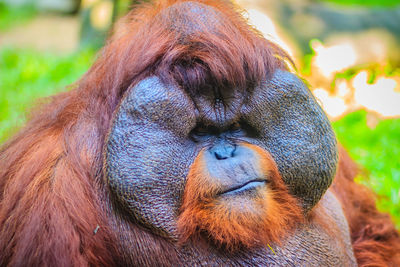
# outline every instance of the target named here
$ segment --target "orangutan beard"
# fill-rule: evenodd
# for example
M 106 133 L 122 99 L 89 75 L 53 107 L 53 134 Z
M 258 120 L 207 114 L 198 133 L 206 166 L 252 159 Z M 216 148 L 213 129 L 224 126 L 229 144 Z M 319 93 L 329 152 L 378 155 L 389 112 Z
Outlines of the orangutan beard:
M 180 215 L 178 219 L 178 231 L 180 235 L 180 243 L 185 243 L 188 239 L 204 237 L 218 247 L 233 251 L 243 247 L 250 248 L 276 243 L 281 244 L 282 239 L 293 230 L 296 225 L 303 220 L 303 215 L 297 199 L 292 196 L 283 182 L 274 161 L 269 153 L 257 146 L 245 144 L 258 153 L 263 173 L 266 179 L 265 183 L 249 191 L 245 191 L 238 194 L 221 194 L 221 185 L 216 182 L 204 166 L 203 151 L 199 153 L 189 171 Z

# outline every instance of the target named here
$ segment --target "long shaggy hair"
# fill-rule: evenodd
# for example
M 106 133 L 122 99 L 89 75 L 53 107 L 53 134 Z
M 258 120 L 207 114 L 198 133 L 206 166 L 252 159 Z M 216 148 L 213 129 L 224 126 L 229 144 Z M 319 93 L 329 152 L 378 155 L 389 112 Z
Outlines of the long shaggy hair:
M 195 95 L 205 84 L 226 89 L 235 86 L 243 90 L 255 86 L 278 68 L 285 68 L 282 58 L 286 54 L 247 25 L 235 8 L 226 1 L 198 1 L 214 8 L 222 20 L 211 29 L 204 24 L 204 19 L 192 13 L 191 18 L 197 20 L 196 34 L 189 33 L 174 25 L 185 25 L 185 21 L 176 19 L 185 16 L 186 9 L 166 9 L 173 4 L 180 4 L 188 1 L 160 1 L 155 4 L 147 4 L 131 12 L 120 24 L 120 31 L 111 38 L 89 71 L 68 92 L 59 94 L 48 99 L 48 103 L 33 113 L 32 118 L 23 129 L 0 148 L 0 265 L 70 266 L 100 265 L 113 266 L 119 257 L 116 236 L 110 229 L 110 215 L 107 189 L 103 182 L 102 161 L 102 151 L 113 113 L 127 89 L 146 77 L 157 74 L 164 82 L 178 84 Z M 94 234 L 97 225 L 99 230 Z
M 182 243 L 190 238 L 199 239 L 201 234 L 211 239 L 217 246 L 232 251 L 243 247 L 248 248 L 273 243 L 280 244 L 284 238 L 292 233 L 292 229 L 299 223 L 303 221 L 303 214 L 298 202 L 288 191 L 281 177 L 274 161 L 269 153 L 257 146 L 249 144 L 243 144 L 259 155 L 257 166 L 261 166 L 262 172 L 269 182 L 266 186 L 258 188 L 255 195 L 235 197 L 237 201 L 227 201 L 217 194 L 221 191 L 221 186 L 216 177 L 211 177 L 204 164 L 203 149 L 199 154 L 192 165 L 189 172 L 183 199 L 182 212 L 178 220 L 178 229 L 181 235 Z M 240 205 L 243 201 L 247 204 Z
M 208 27 L 200 16 L 189 14 L 198 21 L 195 35 L 175 26 L 184 25 L 185 9 L 166 9 L 173 4 L 188 2 L 165 0 L 155 4 L 147 4 L 131 12 L 120 24 L 120 31 L 111 38 L 89 71 L 65 93 L 49 98 L 46 104 L 40 107 L 21 131 L 0 148 L 0 266 L 116 266 L 122 257 L 117 234 L 110 229 L 115 223 L 114 212 L 110 211 L 108 191 L 103 181 L 102 165 L 104 140 L 109 129 L 112 116 L 127 89 L 146 77 L 157 74 L 165 82 L 179 85 L 195 95 L 207 84 L 228 90 L 231 86 L 244 90 L 251 89 L 278 69 L 284 67 L 285 53 L 275 45 L 265 39 L 256 31 L 248 26 L 237 10 L 226 1 L 197 1 L 215 8 L 221 23 L 215 23 L 213 28 Z M 377 257 L 383 262 L 391 262 L 398 239 L 389 219 L 383 219 L 383 228 L 374 227 L 381 215 L 376 212 L 372 200 L 365 200 L 369 208 L 362 210 L 364 203 L 359 202 L 354 215 L 349 217 L 357 257 L 361 255 L 357 231 L 368 226 L 368 238 L 382 245 L 368 251 L 370 258 Z M 133 236 L 149 247 L 158 248 L 159 254 L 149 257 L 139 252 L 143 250 L 142 244 L 130 249 L 136 252 L 137 262 L 154 260 L 154 266 L 162 256 L 167 260 L 172 256 L 161 254 L 172 252 L 164 247 L 174 247 L 168 242 L 132 225 Z M 353 197 L 346 195 L 352 193 L 338 185 L 337 193 L 343 195 L 343 202 Z M 363 220 L 357 220 L 357 212 L 361 212 Z M 352 220 L 357 221 L 361 226 L 354 226 Z M 351 215 L 351 204 L 346 208 Z M 376 230 L 390 228 L 389 232 Z

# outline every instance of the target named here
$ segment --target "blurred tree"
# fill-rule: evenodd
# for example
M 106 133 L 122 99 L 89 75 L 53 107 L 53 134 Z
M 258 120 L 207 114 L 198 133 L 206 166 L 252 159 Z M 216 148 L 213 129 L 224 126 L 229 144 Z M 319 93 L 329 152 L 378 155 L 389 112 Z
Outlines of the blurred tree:
M 22 6 L 33 6 L 38 9 L 40 10 L 49 11 L 47 10 L 70 14 L 74 14 L 78 11 L 81 4 L 81 0 L 0 0 L 0 4 L 2 2 L 8 5 L 21 7 Z
M 120 17 L 139 4 L 148 1 L 130 0 L 82 0 L 81 9 L 82 18 L 81 41 L 81 46 L 89 46 L 99 47 L 103 45 L 107 35 L 113 23 Z
M 80 46 L 83 47 L 90 46 L 99 47 L 103 45 L 106 36 L 112 24 L 113 13 L 114 5 L 114 1 L 108 0 L 83 0 L 81 6 L 81 16 L 82 20 L 81 37 L 81 41 Z

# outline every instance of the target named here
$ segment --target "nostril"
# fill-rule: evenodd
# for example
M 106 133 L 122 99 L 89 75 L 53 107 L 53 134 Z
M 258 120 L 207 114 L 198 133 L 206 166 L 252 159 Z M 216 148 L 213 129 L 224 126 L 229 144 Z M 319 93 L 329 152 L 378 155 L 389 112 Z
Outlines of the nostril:
M 223 160 L 227 159 L 232 158 L 234 157 L 236 153 L 235 154 L 236 149 L 236 145 L 230 144 L 226 144 L 219 144 L 210 149 L 210 151 L 214 157 L 218 160 Z
M 217 152 L 214 152 L 215 157 L 219 160 L 223 160 L 228 158 L 228 156 L 221 154 Z

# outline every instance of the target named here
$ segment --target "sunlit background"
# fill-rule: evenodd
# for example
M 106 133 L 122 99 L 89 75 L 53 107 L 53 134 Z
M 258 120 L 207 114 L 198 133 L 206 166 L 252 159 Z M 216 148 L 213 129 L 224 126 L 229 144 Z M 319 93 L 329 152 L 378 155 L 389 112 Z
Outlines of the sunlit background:
M 400 13 L 399 0 L 278 0 L 237 0 L 236 3 L 245 9 L 244 17 L 267 38 L 279 44 L 294 60 L 297 73 L 308 82 L 311 90 L 332 121 L 339 140 L 360 165 L 364 174 L 357 180 L 373 189 L 379 196 L 379 208 L 383 211 L 390 212 L 400 228 Z M 65 90 L 87 70 L 95 58 L 96 52 L 103 43 L 114 22 L 131 8 L 139 5 L 139 1 L 113 0 L 0 0 L 0 142 L 4 142 L 29 116 L 29 109 L 43 97 Z

